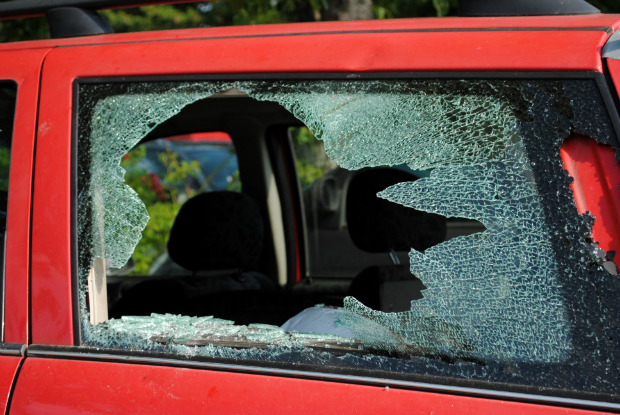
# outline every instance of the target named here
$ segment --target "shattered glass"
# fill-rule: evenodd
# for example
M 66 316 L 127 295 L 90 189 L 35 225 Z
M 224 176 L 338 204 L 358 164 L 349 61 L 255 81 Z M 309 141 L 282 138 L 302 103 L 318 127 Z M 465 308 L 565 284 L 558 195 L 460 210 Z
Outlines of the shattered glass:
M 469 352 L 481 357 L 501 356 L 510 360 L 552 362 L 564 359 L 570 351 L 571 344 L 557 264 L 554 258 L 551 239 L 528 159 L 520 142 L 508 150 L 502 162 L 490 162 L 469 166 L 435 168 L 429 178 L 393 185 L 377 196 L 409 207 L 451 217 L 459 217 L 479 220 L 488 228 L 485 232 L 456 238 L 430 248 L 423 253 L 414 250 L 410 251 L 411 272 L 422 280 L 427 288 L 423 294 L 425 298 L 412 302 L 412 311 L 395 316 L 386 314 L 377 319 L 402 335 L 408 344 L 424 348 L 439 348 L 446 354 L 457 354 L 465 344 L 470 344 Z M 362 306 L 351 299 L 346 307 L 359 315 Z M 358 338 L 377 337 L 365 332 L 366 327 L 361 328 Z M 457 341 L 456 348 L 448 341 L 438 341 L 438 335 Z M 357 326 L 353 321 L 348 324 L 356 332 Z M 438 327 L 438 319 L 445 327 Z
M 80 128 L 78 182 L 81 329 L 84 346 L 164 351 L 189 355 L 318 364 L 327 367 L 349 367 L 615 394 L 620 387 L 620 371 L 616 359 L 620 331 L 618 322 L 620 281 L 608 273 L 588 247 L 593 217 L 578 214 L 560 154 L 561 142 L 575 131 L 617 148 L 617 140 L 596 85 L 592 80 L 538 81 L 410 80 L 406 81 L 269 81 L 83 85 L 80 90 Z M 328 334 L 287 332 L 278 327 L 261 325 L 240 326 L 214 317 L 163 316 L 125 317 L 92 327 L 89 323 L 85 280 L 94 258 L 105 258 L 112 267 L 120 267 L 128 260 L 149 217 L 135 192 L 124 184 L 120 158 L 151 130 L 192 102 L 234 87 L 253 98 L 280 103 L 324 141 L 327 154 L 342 167 L 349 169 L 406 164 L 413 169 L 434 169 L 428 178 L 393 185 L 377 196 L 415 209 L 450 217 L 474 219 L 484 223 L 486 232 L 454 238 L 421 252 L 410 251 L 410 271 L 424 282 L 423 299 L 412 301 L 410 312 L 386 313 L 367 308 L 350 296 L 336 325 L 345 325 L 355 336 L 354 340 Z M 342 354 L 331 351 L 337 345 Z
M 212 316 L 192 317 L 167 314 L 163 315 L 154 313 L 149 316 L 124 316 L 120 319 L 111 319 L 104 323 L 104 332 L 113 332 L 119 335 L 125 333 L 139 336 L 153 342 L 164 344 L 191 346 L 206 346 L 213 344 L 224 346 L 242 348 L 259 347 L 263 348 L 267 345 L 284 346 L 290 348 L 316 347 L 340 349 L 347 350 L 362 344 L 354 340 L 336 335 L 330 335 L 310 333 L 301 333 L 294 331 L 286 331 L 278 326 L 266 324 L 235 325 L 233 321 L 216 318 Z

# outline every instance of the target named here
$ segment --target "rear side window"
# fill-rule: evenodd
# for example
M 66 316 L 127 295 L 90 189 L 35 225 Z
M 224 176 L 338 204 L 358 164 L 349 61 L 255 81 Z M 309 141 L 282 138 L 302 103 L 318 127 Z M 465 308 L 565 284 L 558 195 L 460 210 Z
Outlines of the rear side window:
M 593 216 L 579 213 L 560 151 L 565 139 L 578 133 L 617 151 L 618 142 L 594 80 L 437 80 L 385 81 L 270 81 L 81 85 L 78 152 L 78 272 L 83 346 L 165 351 L 182 355 L 312 364 L 325 371 L 341 368 L 372 370 L 385 376 L 424 375 L 446 377 L 455 381 L 486 381 L 501 389 L 516 385 L 612 396 L 618 392 L 619 282 L 612 253 L 606 253 L 592 237 Z M 140 192 L 126 185 L 131 174 L 122 158 L 156 143 L 153 131 L 180 126 L 223 128 L 235 144 L 243 186 L 195 194 L 183 203 L 170 233 L 168 255 L 192 274 L 184 279 L 162 274 L 154 281 L 128 283 L 115 292 L 114 309 L 96 305 L 110 270 L 127 265 L 152 217 Z M 260 144 L 271 127 L 288 123 L 297 127 L 290 136 L 296 147 L 304 220 L 311 270 L 315 278 L 339 278 L 346 294 L 334 301 L 337 284 L 315 285 L 305 280 L 292 287 L 281 284 L 277 269 L 290 258 L 284 257 L 277 238 L 284 217 L 273 206 L 278 197 L 267 157 L 262 157 Z M 324 147 L 327 157 L 303 154 L 303 143 Z M 332 254 L 325 260 L 311 257 Z
M 4 304 L 4 274 L 6 233 L 7 225 L 8 196 L 9 178 L 9 172 L 15 110 L 17 87 L 14 82 L 6 82 L 0 81 L 0 240 L 0 271 L 2 278 L 1 292 L 2 304 Z M 2 341 L 4 338 L 4 307 L 2 306 L 0 313 L 0 318 L 2 322 Z

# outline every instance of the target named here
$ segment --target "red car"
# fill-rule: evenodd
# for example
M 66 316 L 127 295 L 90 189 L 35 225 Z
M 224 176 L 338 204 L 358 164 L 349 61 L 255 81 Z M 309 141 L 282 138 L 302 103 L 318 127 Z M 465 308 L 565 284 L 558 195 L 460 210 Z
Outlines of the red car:
M 458 18 L 387 20 L 211 28 L 115 35 L 94 9 L 127 5 L 126 1 L 24 0 L 0 4 L 0 18 L 47 15 L 53 39 L 0 44 L 0 184 L 4 250 L 0 390 L 5 413 L 301 413 L 599 413 L 620 411 L 620 255 L 620 125 L 617 88 L 620 84 L 620 15 L 603 15 L 583 0 L 525 2 L 462 1 Z

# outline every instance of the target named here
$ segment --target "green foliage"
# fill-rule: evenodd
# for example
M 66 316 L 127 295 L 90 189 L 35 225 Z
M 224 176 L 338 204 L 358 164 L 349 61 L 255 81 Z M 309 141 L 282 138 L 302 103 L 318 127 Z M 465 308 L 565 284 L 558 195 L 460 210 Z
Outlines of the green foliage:
M 37 18 L 7 20 L 0 20 L 0 43 L 9 42 L 43 39 L 47 39 L 50 37 L 47 22 L 44 17 L 39 17 Z
M 163 180 L 171 199 L 173 203 L 178 203 L 183 200 L 193 197 L 197 192 L 193 191 L 187 183 L 186 178 L 190 176 L 195 177 L 200 171 L 199 161 L 193 160 L 189 162 L 185 160 L 179 161 L 179 155 L 171 150 L 168 143 L 163 141 L 166 151 L 159 154 L 158 157 L 167 170 Z
M 167 5 L 163 5 L 100 11 L 101 15 L 106 19 L 117 33 L 216 26 L 245 25 L 302 22 L 326 19 L 333 15 L 327 12 L 342 6 L 343 0 L 215 0 L 217 1 Z M 379 19 L 392 18 L 426 17 L 456 15 L 458 11 L 458 0 L 373 0 L 372 7 L 374 16 Z M 49 38 L 48 26 L 44 18 L 35 18 L 0 21 L 0 42 L 42 39 Z M 591 0 L 591 3 L 605 12 L 620 12 L 620 4 L 619 0 Z
M 308 128 L 304 127 L 290 129 L 290 133 L 294 150 L 295 151 L 297 170 L 300 182 L 302 188 L 310 184 L 322 176 L 328 171 L 336 167 L 336 164 L 329 159 L 325 154 L 323 143 L 315 138 Z
M 166 251 L 168 238 L 176 217 L 182 205 L 178 203 L 158 203 L 147 205 L 150 220 L 142 233 L 142 237 L 133 254 L 136 266 L 131 275 L 146 275 L 150 267 L 160 255 Z
M 164 30 L 171 29 L 199 27 L 202 21 L 202 15 L 194 5 L 161 5 L 159 6 L 148 6 L 135 8 L 112 10 L 103 10 L 99 12 L 113 28 L 117 33 L 143 31 Z
M 587 0 L 590 4 L 597 8 L 603 13 L 620 13 L 620 0 Z
M 127 172 L 125 176 L 125 182 L 136 191 L 146 206 L 150 219 L 142 233 L 142 237 L 133 254 L 136 266 L 131 275 L 146 275 L 153 262 L 166 250 L 168 238 L 175 219 L 182 205 L 182 201 L 192 197 L 195 193 L 186 184 L 186 178 L 197 174 L 199 170 L 198 161 L 188 162 L 184 160 L 180 161 L 177 153 L 172 151 L 166 145 L 166 151 L 157 155 L 167 170 L 161 181 L 155 174 L 150 174 L 139 166 L 140 161 L 146 157 L 146 146 L 139 145 L 128 153 L 123 159 L 121 165 Z
M 454 2 L 450 2 L 449 0 L 433 0 L 433 5 L 436 11 L 438 17 L 442 17 L 448 15 L 452 9 L 453 16 L 458 10 L 458 3 Z M 456 11 L 455 9 L 454 5 L 456 7 Z
M 413 1 L 395 0 L 373 0 L 373 13 L 377 19 L 392 18 L 434 17 L 449 16 L 457 15 L 458 11 L 458 0 L 417 0 Z
M 138 146 L 124 156 L 121 162 L 121 166 L 126 170 L 125 181 L 130 187 L 137 192 L 143 202 L 148 205 L 159 202 L 162 199 L 155 189 L 152 177 L 144 170 L 139 168 L 138 164 L 142 159 L 146 157 L 146 147 L 142 146 Z
M 8 191 L 9 176 L 10 160 L 10 155 L 11 149 L 6 147 L 0 147 L 0 191 Z
M 236 192 L 241 192 L 241 183 L 239 170 L 236 170 L 233 174 L 229 183 L 226 189 L 226 190 Z

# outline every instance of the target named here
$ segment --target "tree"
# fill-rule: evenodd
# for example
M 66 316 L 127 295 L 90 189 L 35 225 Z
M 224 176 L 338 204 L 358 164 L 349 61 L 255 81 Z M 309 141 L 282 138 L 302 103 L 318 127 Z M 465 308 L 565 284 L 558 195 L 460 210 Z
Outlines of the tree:
M 217 1 L 143 7 L 100 11 L 116 32 L 126 32 L 219 26 L 264 24 L 336 20 L 353 20 L 445 16 L 456 15 L 458 11 L 458 0 L 215 0 Z M 49 31 L 45 18 L 31 18 L 0 21 L 0 42 L 40 39 L 49 38 Z M 604 13 L 620 13 L 620 0 L 588 0 Z
M 100 11 L 102 15 L 117 33 L 127 32 L 218 26 L 267 24 L 274 23 L 307 22 L 318 20 L 359 20 L 377 18 L 423 17 L 456 14 L 456 0 L 227 0 L 169 5 L 164 5 Z M 42 39 L 49 38 L 49 31 L 45 18 L 35 18 L 0 21 L 0 42 Z

